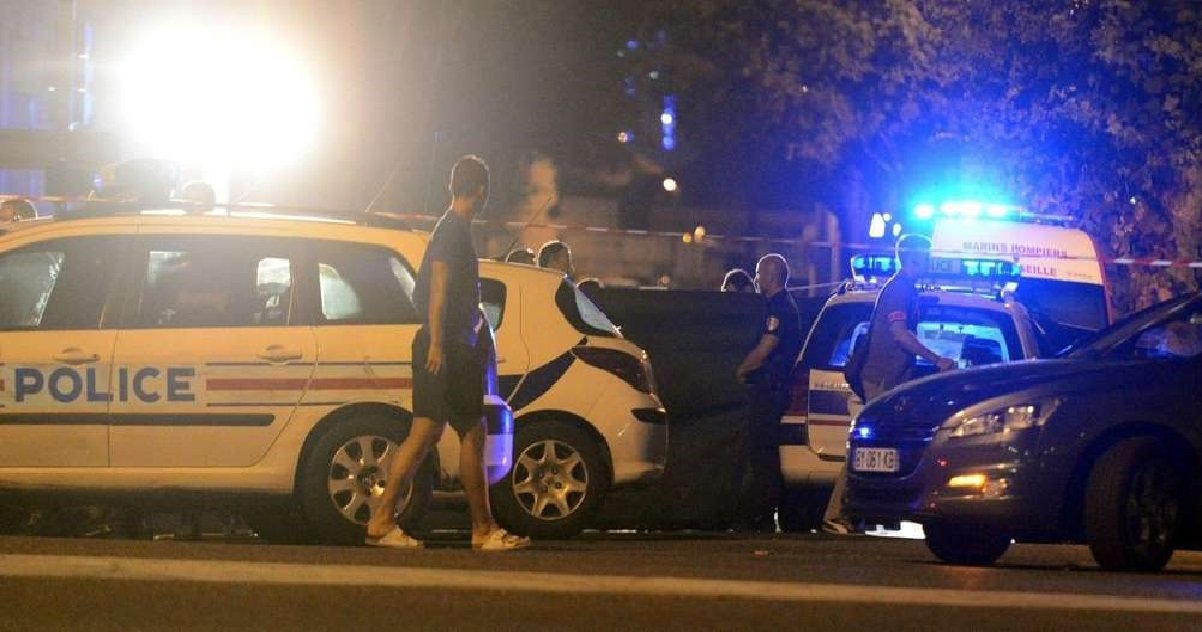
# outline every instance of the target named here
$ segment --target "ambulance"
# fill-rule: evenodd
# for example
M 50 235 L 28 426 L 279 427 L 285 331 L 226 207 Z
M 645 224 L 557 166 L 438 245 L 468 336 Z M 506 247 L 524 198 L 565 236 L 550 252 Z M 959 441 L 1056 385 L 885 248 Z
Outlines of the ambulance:
M 1102 329 L 1111 322 L 1112 314 L 1104 269 L 1094 240 L 1082 230 L 1053 225 L 1003 220 L 952 217 L 935 222 L 931 232 L 933 265 L 941 265 L 950 272 L 959 260 L 998 260 L 1015 262 L 1021 273 L 1013 297 L 1025 306 L 1039 323 L 1048 329 L 1051 339 L 1062 339 L 1066 347 L 1074 335 Z

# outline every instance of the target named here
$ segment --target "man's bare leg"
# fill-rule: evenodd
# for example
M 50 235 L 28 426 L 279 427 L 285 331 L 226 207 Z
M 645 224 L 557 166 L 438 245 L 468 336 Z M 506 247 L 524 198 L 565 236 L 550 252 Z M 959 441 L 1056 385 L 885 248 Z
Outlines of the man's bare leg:
M 498 528 L 491 511 L 486 468 L 484 460 L 484 449 L 487 437 L 487 433 L 483 419 L 481 422 L 473 426 L 471 430 L 461 436 L 460 459 L 460 476 L 470 508 L 473 535 L 477 537 L 485 536 Z
M 387 465 L 387 471 L 384 489 L 378 502 L 372 506 L 372 513 L 367 525 L 367 536 L 373 538 L 382 537 L 396 526 L 392 518 L 400 490 L 406 489 L 417 469 L 433 446 L 437 444 L 445 427 L 446 423 L 420 417 L 414 419 L 409 434 L 399 447 Z

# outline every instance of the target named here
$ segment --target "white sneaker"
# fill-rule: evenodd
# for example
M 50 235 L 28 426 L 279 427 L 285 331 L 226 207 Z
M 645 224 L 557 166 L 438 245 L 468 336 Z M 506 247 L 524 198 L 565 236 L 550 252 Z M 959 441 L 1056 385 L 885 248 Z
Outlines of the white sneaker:
M 506 551 L 523 549 L 529 547 L 531 543 L 530 538 L 512 534 L 501 528 L 491 531 L 488 535 L 478 538 L 473 534 L 472 543 L 473 549 L 481 551 Z
M 393 529 L 383 536 L 378 538 L 374 538 L 369 536 L 365 538 L 365 545 L 374 546 L 399 549 L 420 549 L 424 547 L 423 542 L 414 538 L 406 533 L 398 527 L 394 527 Z

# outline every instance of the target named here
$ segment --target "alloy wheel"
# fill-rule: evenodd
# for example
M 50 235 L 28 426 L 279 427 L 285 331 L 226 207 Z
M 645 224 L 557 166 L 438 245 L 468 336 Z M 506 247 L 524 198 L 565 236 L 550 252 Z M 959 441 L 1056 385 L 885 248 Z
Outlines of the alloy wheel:
M 584 502 L 587 495 L 590 474 L 584 460 L 574 446 L 551 438 L 530 444 L 516 460 L 512 475 L 513 493 L 525 511 L 540 520 L 557 520 L 567 517 L 579 509 Z

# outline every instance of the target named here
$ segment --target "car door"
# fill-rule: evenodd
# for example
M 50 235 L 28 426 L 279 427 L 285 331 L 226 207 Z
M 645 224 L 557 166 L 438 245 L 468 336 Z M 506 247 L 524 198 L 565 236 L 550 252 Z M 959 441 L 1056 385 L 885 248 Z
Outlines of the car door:
M 384 246 L 350 242 L 321 241 L 312 243 L 304 259 L 304 281 L 309 290 L 305 308 L 315 321 L 319 365 L 302 405 L 334 407 L 357 401 L 385 402 L 410 410 L 412 405 L 412 343 L 420 324 L 412 299 L 415 278 L 413 265 L 400 253 Z
M 528 353 L 521 332 L 521 286 L 497 270 L 484 267 L 481 271 L 481 304 L 495 334 L 499 391 L 507 399 L 528 370 Z
M 114 356 L 114 381 L 118 395 L 113 399 L 110 460 L 113 467 L 247 467 L 260 459 L 291 417 L 308 384 L 315 365 L 316 345 L 312 328 L 296 318 L 294 260 L 299 249 L 294 240 L 225 235 L 143 235 L 136 242 L 129 267 L 128 301 Z
M 65 238 L 22 246 L 0 254 L 0 467 L 102 467 L 108 464 L 108 412 L 112 393 L 110 376 L 116 332 L 105 315 L 114 281 L 115 259 L 120 251 L 116 236 Z
M 850 421 L 850 401 L 854 397 L 843 374 L 843 368 L 856 344 L 867 332 L 873 304 L 865 301 L 833 305 L 824 310 L 809 337 L 803 359 L 803 366 L 807 366 L 808 393 L 806 419 L 809 448 L 820 457 L 835 458 L 844 455 Z

